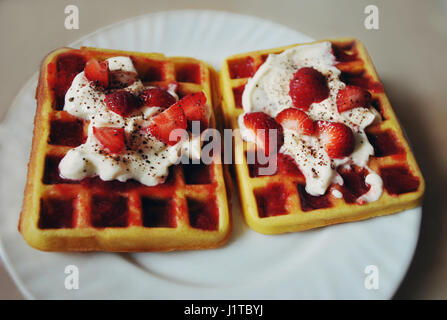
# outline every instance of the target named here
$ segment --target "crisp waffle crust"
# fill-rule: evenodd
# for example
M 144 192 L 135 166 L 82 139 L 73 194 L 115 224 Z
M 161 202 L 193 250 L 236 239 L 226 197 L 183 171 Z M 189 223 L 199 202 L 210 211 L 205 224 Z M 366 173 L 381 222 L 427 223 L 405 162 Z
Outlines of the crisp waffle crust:
M 160 251 L 213 248 L 224 244 L 231 233 L 231 222 L 223 169 L 217 158 L 213 164 L 177 165 L 172 167 L 166 183 L 152 187 L 148 187 L 134 181 L 123 183 L 116 181 L 105 182 L 96 177 L 77 181 L 63 180 L 58 173 L 58 163 L 68 150 L 82 143 L 86 138 L 88 123 L 74 117 L 63 110 L 64 84 L 59 84 L 60 79 L 68 78 L 80 72 L 88 59 L 93 58 L 100 60 L 115 56 L 130 56 L 144 84 L 149 85 L 165 86 L 174 81 L 178 83 L 177 94 L 181 97 L 190 93 L 204 91 L 208 104 L 212 109 L 217 96 L 213 90 L 217 76 L 213 69 L 201 61 L 184 57 L 169 57 L 156 53 L 145 53 L 89 48 L 74 49 L 63 48 L 50 53 L 42 62 L 36 95 L 37 101 L 37 110 L 34 123 L 34 133 L 23 206 L 19 224 L 19 229 L 26 241 L 36 249 L 52 251 Z M 211 126 L 215 127 L 217 115 L 211 110 Z M 67 56 L 71 63 L 66 65 Z
M 344 83 L 366 87 L 372 94 L 374 107 L 380 112 L 383 121 L 367 128 L 366 132 L 375 149 L 375 156 L 370 158 L 368 166 L 382 177 L 385 186 L 383 194 L 377 201 L 361 205 L 350 201 L 344 196 L 338 199 L 329 193 L 319 197 L 313 197 L 307 194 L 304 189 L 305 181 L 303 175 L 286 172 L 279 167 L 276 174 L 269 176 L 256 176 L 256 166 L 247 163 L 247 154 L 254 151 L 255 145 L 242 141 L 240 136 L 235 136 L 234 157 L 242 162 L 235 166 L 243 213 L 247 224 L 256 231 L 267 234 L 276 234 L 310 229 L 344 222 L 361 220 L 394 213 L 417 206 L 421 203 L 425 186 L 423 178 L 394 112 L 380 82 L 372 62 L 364 46 L 360 41 L 350 38 L 337 38 L 339 39 L 317 41 L 330 41 L 339 64 L 335 65 L 342 71 L 341 77 Z M 241 104 L 241 95 L 249 77 L 253 76 L 257 69 L 265 60 L 269 54 L 277 54 L 297 45 L 234 55 L 224 61 L 220 75 L 220 85 L 223 103 L 222 108 L 226 126 L 232 128 L 238 128 L 237 118 L 243 111 Z

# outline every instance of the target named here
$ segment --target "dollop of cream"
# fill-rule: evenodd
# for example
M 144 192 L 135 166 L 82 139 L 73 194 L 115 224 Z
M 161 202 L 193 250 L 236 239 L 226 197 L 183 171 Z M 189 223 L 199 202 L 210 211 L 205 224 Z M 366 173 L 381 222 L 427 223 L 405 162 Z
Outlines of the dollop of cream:
M 253 142 L 253 133 L 241 126 L 245 113 L 261 111 L 273 117 L 283 110 L 289 108 L 294 107 L 289 92 L 289 84 L 295 73 L 302 67 L 312 67 L 318 71 L 326 77 L 329 90 L 328 98 L 318 103 L 311 104 L 307 114 L 313 121 L 320 120 L 344 123 L 352 129 L 355 139 L 355 147 L 352 154 L 342 159 L 330 159 L 317 137 L 301 135 L 292 130 L 284 129 L 284 143 L 279 152 L 289 155 L 295 160 L 306 179 L 306 190 L 310 195 L 317 196 L 324 194 L 329 186 L 333 183 L 340 183 L 341 178 L 336 171 L 336 167 L 347 164 L 354 164 L 361 167 L 367 167 L 370 156 L 374 154 L 374 150 L 367 138 L 364 129 L 373 123 L 380 120 L 380 116 L 376 110 L 368 105 L 338 113 L 336 100 L 338 92 L 347 86 L 340 79 L 340 70 L 336 68 L 336 60 L 330 42 L 321 42 L 314 44 L 304 45 L 291 48 L 279 54 L 270 54 L 264 63 L 247 83 L 242 96 L 243 111 L 238 120 L 241 130 L 241 134 L 244 140 Z M 362 198 L 366 201 L 374 201 L 382 186 L 381 178 L 377 174 L 366 182 L 371 185 L 370 193 Z
M 168 146 L 142 129 L 148 126 L 153 116 L 163 111 L 158 107 L 144 107 L 135 111 L 129 117 L 123 117 L 109 110 L 104 102 L 105 96 L 104 91 L 99 89 L 85 77 L 84 72 L 80 72 L 74 79 L 66 94 L 64 110 L 77 117 L 89 121 L 88 135 L 85 143 L 68 151 L 59 164 L 59 171 L 61 176 L 67 179 L 78 180 L 88 177 L 99 176 L 103 181 L 116 180 L 124 182 L 130 179 L 134 179 L 148 186 L 153 186 L 164 182 L 168 175 L 168 171 L 170 166 L 179 162 L 183 154 L 197 160 L 201 157 L 201 141 L 200 136 L 183 137 L 176 145 Z M 134 65 L 129 57 L 115 57 L 107 59 L 110 72 L 115 73 L 115 78 L 123 82 L 120 89 L 129 91 L 137 95 L 146 88 L 138 78 Z M 126 145 L 126 150 L 118 155 L 112 155 L 104 151 L 100 143 L 93 134 L 93 127 L 109 127 L 124 128 Z M 178 99 L 171 87 L 169 91 Z

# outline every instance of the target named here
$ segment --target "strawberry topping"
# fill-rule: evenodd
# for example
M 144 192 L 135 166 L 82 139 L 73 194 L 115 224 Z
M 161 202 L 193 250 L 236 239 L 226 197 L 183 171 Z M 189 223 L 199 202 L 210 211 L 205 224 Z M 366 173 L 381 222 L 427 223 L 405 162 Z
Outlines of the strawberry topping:
M 275 119 L 266 114 L 262 112 L 252 112 L 244 115 L 244 123 L 246 128 L 252 131 L 256 136 L 256 145 L 264 149 L 266 155 L 272 154 L 277 152 L 280 148 L 284 142 L 283 137 L 283 130 L 280 124 L 275 121 Z M 276 141 L 272 139 L 274 139 L 276 134 Z
M 103 61 L 99 62 L 95 59 L 90 59 L 86 64 L 84 71 L 85 71 L 85 75 L 89 81 L 93 81 L 97 85 L 106 88 L 109 86 L 109 76 L 108 63 L 107 61 Z
M 205 94 L 202 92 L 195 93 L 189 94 L 184 97 L 175 104 L 179 106 L 183 109 L 187 120 L 188 120 L 189 125 L 191 121 L 200 121 L 201 128 L 205 128 L 208 127 L 208 108 L 206 104 L 207 100 Z
M 110 153 L 115 154 L 119 154 L 124 150 L 125 146 L 125 139 L 124 128 L 104 127 L 93 127 L 93 133 L 96 138 L 100 143 L 104 149 Z
M 308 117 L 306 113 L 298 109 L 294 108 L 289 108 L 282 111 L 278 114 L 275 121 L 282 125 L 283 128 L 293 130 L 300 134 L 308 135 L 312 135 L 315 130 L 313 121 Z
M 289 85 L 289 94 L 292 100 L 294 106 L 305 111 L 307 111 L 312 103 L 316 102 L 320 102 L 329 96 L 329 90 L 326 78 L 321 73 L 314 69 L 309 67 L 303 67 L 295 73 Z
M 353 152 L 355 145 L 355 139 L 352 131 L 349 127 L 342 123 L 336 122 L 320 121 L 316 121 L 316 131 L 319 138 L 322 143 L 325 150 L 330 158 L 341 158 L 345 157 L 349 155 Z
M 167 108 L 173 104 L 177 102 L 176 101 L 175 97 L 170 94 L 167 90 L 160 88 L 152 88 L 144 90 L 140 95 L 140 99 L 141 98 L 143 102 L 143 106 Z
M 337 108 L 340 113 L 348 110 L 353 108 L 362 107 L 368 108 L 372 98 L 371 94 L 366 90 L 360 87 L 356 86 L 347 85 L 346 88 L 339 91 L 337 97 Z
M 173 140 L 170 139 L 170 135 L 173 130 L 180 129 L 187 130 L 187 120 L 182 108 L 178 104 L 174 104 L 167 109 L 152 118 L 152 122 L 146 130 L 150 132 L 154 136 L 161 141 L 169 145 L 174 145 L 181 140 L 180 135 Z
M 122 116 L 127 116 L 133 112 L 133 111 L 139 107 L 140 103 L 139 99 L 132 93 L 124 90 L 120 90 L 106 95 L 105 100 L 106 106 L 107 104 L 108 109 Z

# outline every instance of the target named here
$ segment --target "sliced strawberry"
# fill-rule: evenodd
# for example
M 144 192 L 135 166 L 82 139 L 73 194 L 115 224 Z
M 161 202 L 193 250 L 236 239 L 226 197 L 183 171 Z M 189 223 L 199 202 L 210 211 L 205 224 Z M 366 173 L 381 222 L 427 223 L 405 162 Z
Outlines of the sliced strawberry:
M 124 90 L 120 90 L 106 95 L 105 102 L 108 108 L 112 111 L 122 116 L 126 116 L 133 112 L 133 111 L 139 107 L 140 103 L 139 99 L 132 93 Z
M 314 69 L 309 67 L 303 67 L 295 73 L 289 85 L 289 94 L 292 100 L 294 106 L 303 110 L 307 111 L 312 103 L 316 102 L 320 102 L 329 96 L 329 90 L 326 78 L 321 73 Z
M 144 90 L 140 95 L 140 99 L 141 98 L 143 102 L 143 106 L 167 108 L 173 104 L 177 102 L 176 101 L 175 97 L 170 94 L 167 90 L 160 88 L 152 88 Z
M 102 61 L 100 62 L 95 59 L 90 59 L 86 64 L 84 71 L 85 71 L 85 75 L 87 79 L 94 82 L 98 85 L 106 89 L 109 85 L 109 75 L 108 62 L 106 61 Z
M 370 93 L 366 90 L 362 88 L 357 86 L 347 85 L 346 88 L 339 91 L 337 97 L 337 108 L 340 113 L 347 110 L 358 107 L 369 107 L 372 97 Z
M 355 139 L 352 131 L 349 127 L 342 123 L 336 122 L 320 121 L 316 121 L 316 128 L 317 134 L 321 141 L 325 150 L 330 158 L 341 158 L 345 157 L 349 155 L 353 152 L 355 145 Z
M 283 128 L 293 130 L 300 134 L 307 135 L 312 135 L 315 130 L 313 121 L 308 117 L 306 113 L 298 109 L 294 108 L 289 108 L 282 111 L 278 114 L 275 121 L 282 125 Z
M 93 127 L 93 133 L 96 138 L 100 143 L 104 149 L 110 153 L 114 154 L 118 154 L 122 152 L 125 148 L 125 137 L 124 128 L 104 127 Z
M 169 145 L 175 145 L 182 138 L 178 136 L 176 140 L 170 140 L 169 137 L 172 131 L 176 129 L 180 129 L 187 130 L 187 120 L 182 108 L 178 104 L 174 104 L 165 110 L 161 113 L 153 117 L 151 123 L 147 129 L 151 134 L 161 141 Z
M 182 108 L 184 112 L 189 124 L 193 121 L 200 121 L 201 129 L 208 127 L 208 108 L 206 104 L 207 100 L 205 94 L 202 92 L 195 93 L 189 94 L 184 97 L 175 104 L 179 105 Z
M 280 148 L 284 142 L 283 137 L 283 130 L 280 124 L 275 121 L 275 119 L 266 114 L 262 112 L 252 112 L 244 115 L 244 124 L 246 128 L 250 130 L 255 134 L 257 139 L 256 144 L 264 150 L 266 155 L 273 154 L 277 152 Z M 276 142 L 274 139 L 272 146 L 270 143 L 270 136 L 276 134 Z

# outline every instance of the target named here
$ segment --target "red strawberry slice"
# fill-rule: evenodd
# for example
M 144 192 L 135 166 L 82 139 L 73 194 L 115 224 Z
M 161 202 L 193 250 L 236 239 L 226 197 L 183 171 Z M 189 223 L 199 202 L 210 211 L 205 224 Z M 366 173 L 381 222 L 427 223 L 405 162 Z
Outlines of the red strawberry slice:
M 187 120 L 182 108 L 178 104 L 174 104 L 167 109 L 152 118 L 152 122 L 146 130 L 150 132 L 154 136 L 161 141 L 169 145 L 174 145 L 181 140 L 181 136 L 174 140 L 170 140 L 169 136 L 174 129 L 180 129 L 187 130 Z
M 175 97 L 170 94 L 167 90 L 160 88 L 150 88 L 145 90 L 140 94 L 140 98 L 141 98 L 143 102 L 143 106 L 167 108 L 173 104 L 177 102 L 176 101 Z
M 99 62 L 95 59 L 90 59 L 86 64 L 84 71 L 86 76 L 88 80 L 95 82 L 95 84 L 100 86 L 106 89 L 109 85 L 109 74 L 108 63 L 107 61 L 103 61 Z
M 200 121 L 201 129 L 208 127 L 208 108 L 206 104 L 207 100 L 205 94 L 202 92 L 195 93 L 189 94 L 184 97 L 175 104 L 179 105 L 182 108 L 184 112 L 189 124 L 193 121 Z
M 276 118 L 276 122 L 280 123 L 283 128 L 293 130 L 300 134 L 307 135 L 312 135 L 315 130 L 313 121 L 308 117 L 306 113 L 298 109 L 294 108 L 289 108 L 282 111 L 278 114 Z
M 355 139 L 352 131 L 349 127 L 342 123 L 336 122 L 320 121 L 316 121 L 316 131 L 319 138 L 323 145 L 323 146 L 329 157 L 334 159 L 339 158 L 343 158 L 349 155 L 353 152 L 355 145 Z
M 120 90 L 106 95 L 105 100 L 106 106 L 107 104 L 108 109 L 122 116 L 127 116 L 139 107 L 140 103 L 139 99 L 132 93 L 124 90 Z
M 303 110 L 307 111 L 312 103 L 316 102 L 320 102 L 329 96 L 329 90 L 326 78 L 321 73 L 314 69 L 309 67 L 303 67 L 295 73 L 289 85 L 289 94 L 292 100 L 294 106 Z
M 124 128 L 104 127 L 93 127 L 93 133 L 96 138 L 100 143 L 104 149 L 110 153 L 114 154 L 118 154 L 122 152 L 125 148 L 125 137 Z
M 346 88 L 339 91 L 337 97 L 337 108 L 340 113 L 347 110 L 358 107 L 369 107 L 372 97 L 370 93 L 366 90 L 362 88 L 357 86 L 347 85 Z
M 266 114 L 262 112 L 252 112 L 244 115 L 244 124 L 246 128 L 250 130 L 255 134 L 257 139 L 256 144 L 264 150 L 266 155 L 273 154 L 277 152 L 280 148 L 284 142 L 283 137 L 283 130 L 280 124 L 275 121 L 275 119 Z M 275 136 L 270 137 L 276 133 L 276 140 L 272 140 L 272 145 L 270 140 Z

